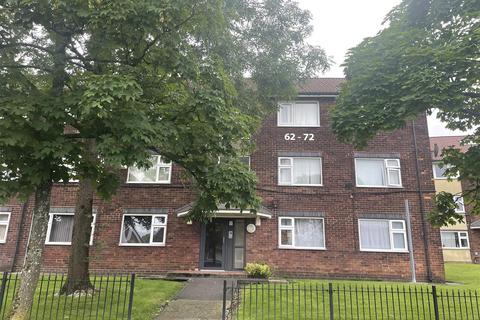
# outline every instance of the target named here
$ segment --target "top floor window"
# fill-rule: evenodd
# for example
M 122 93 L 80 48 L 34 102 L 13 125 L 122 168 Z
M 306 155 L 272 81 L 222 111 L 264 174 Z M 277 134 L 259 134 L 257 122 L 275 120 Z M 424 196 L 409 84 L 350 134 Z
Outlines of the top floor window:
M 148 169 L 133 167 L 128 167 L 127 183 L 171 183 L 171 172 L 172 164 L 171 162 L 167 162 L 159 155 L 155 155 L 151 157 L 152 166 Z
M 295 102 L 290 102 L 280 103 L 277 118 L 277 122 L 278 126 L 295 127 L 320 127 L 320 117 L 319 106 L 318 102 L 309 102 L 297 101 Z
M 437 179 L 448 179 L 448 177 L 446 175 L 446 170 L 452 166 L 445 164 L 444 164 L 440 161 L 435 161 L 437 162 L 433 162 L 433 170 L 434 178 Z M 451 178 L 455 178 L 457 177 L 453 177 Z
M 361 158 L 355 158 L 356 184 L 359 187 L 401 187 L 402 183 L 400 167 L 400 160 L 398 159 Z

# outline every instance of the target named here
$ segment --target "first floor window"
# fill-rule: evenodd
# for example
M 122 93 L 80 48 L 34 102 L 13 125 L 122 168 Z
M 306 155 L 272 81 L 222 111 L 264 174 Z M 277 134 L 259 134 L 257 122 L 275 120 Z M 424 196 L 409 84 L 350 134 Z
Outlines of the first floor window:
M 442 247 L 448 249 L 467 249 L 469 248 L 469 244 L 468 233 L 465 231 L 441 231 L 441 235 Z
M 165 245 L 166 234 L 167 218 L 167 214 L 157 215 L 142 215 L 144 214 L 135 215 L 126 214 L 123 217 L 120 245 Z
M 322 185 L 322 163 L 321 158 L 317 157 L 279 157 L 278 168 L 279 185 L 307 186 L 311 185 L 316 186 Z
M 50 213 L 49 223 L 48 226 L 46 244 L 69 245 L 71 244 L 73 231 L 74 217 L 74 213 Z M 96 216 L 94 213 L 93 217 L 93 221 L 91 225 L 91 230 L 90 245 L 94 244 L 93 243 L 93 237 L 95 225 Z
M 284 248 L 316 249 L 325 249 L 324 224 L 324 218 L 319 218 L 281 217 L 279 220 L 279 247 Z
M 356 185 L 360 187 L 401 187 L 402 185 L 400 166 L 400 160 L 398 159 L 357 158 L 355 161 Z
M 360 219 L 359 222 L 360 249 L 364 251 L 407 251 L 407 243 L 405 221 L 403 220 L 366 219 Z
M 459 196 L 454 196 L 453 198 L 456 205 L 455 213 L 465 213 L 465 209 L 463 197 Z
M 166 162 L 162 157 L 158 155 L 153 155 L 151 159 L 152 166 L 148 169 L 133 167 L 128 167 L 127 183 L 170 183 L 171 179 L 171 174 L 172 162 Z
M 241 156 L 240 158 L 240 162 L 244 164 L 246 165 L 244 166 L 247 166 L 250 171 L 250 156 Z
M 0 243 L 5 243 L 6 241 L 7 234 L 8 230 L 10 217 L 10 213 L 8 212 L 0 212 Z

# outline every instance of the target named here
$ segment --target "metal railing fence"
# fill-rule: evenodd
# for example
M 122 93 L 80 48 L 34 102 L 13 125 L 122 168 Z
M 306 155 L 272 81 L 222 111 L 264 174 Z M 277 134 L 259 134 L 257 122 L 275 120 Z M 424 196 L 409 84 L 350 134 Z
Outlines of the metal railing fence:
M 80 320 L 89 319 L 126 319 L 130 320 L 132 315 L 134 286 L 135 284 L 135 274 L 92 274 L 90 278 L 94 289 L 80 294 L 63 295 L 59 295 L 59 291 L 62 287 L 66 280 L 66 274 L 56 273 L 41 274 L 34 297 L 34 302 L 29 314 L 29 319 L 43 319 L 47 320 L 60 319 L 76 319 Z M 4 272 L 0 276 L 0 320 L 6 319 L 10 311 L 14 300 L 15 294 L 18 289 L 21 274 Z
M 286 319 L 291 320 L 298 319 L 335 320 L 333 319 L 378 320 L 396 319 L 403 320 L 480 320 L 480 291 L 454 288 L 439 288 L 435 286 L 421 285 L 375 285 L 319 283 L 307 282 L 280 284 L 276 283 L 238 283 L 230 287 L 224 282 L 224 298 L 222 319 L 266 319 Z

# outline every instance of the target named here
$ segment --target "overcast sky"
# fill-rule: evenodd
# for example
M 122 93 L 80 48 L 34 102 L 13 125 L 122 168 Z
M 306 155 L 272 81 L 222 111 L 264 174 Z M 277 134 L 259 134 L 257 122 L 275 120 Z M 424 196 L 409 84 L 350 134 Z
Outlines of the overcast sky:
M 399 4 L 400 0 L 320 0 L 297 0 L 301 8 L 307 9 L 312 13 L 314 30 L 312 35 L 309 39 L 310 44 L 319 45 L 325 49 L 328 55 L 332 57 L 335 63 L 323 76 L 328 77 L 343 77 L 343 69 L 341 65 L 349 48 L 353 47 L 360 43 L 364 37 L 373 36 L 382 28 L 382 23 L 385 17 L 395 5 Z M 444 125 L 434 117 L 429 117 L 429 128 L 430 136 L 453 135 L 458 135 L 463 132 L 455 132 L 445 129 Z

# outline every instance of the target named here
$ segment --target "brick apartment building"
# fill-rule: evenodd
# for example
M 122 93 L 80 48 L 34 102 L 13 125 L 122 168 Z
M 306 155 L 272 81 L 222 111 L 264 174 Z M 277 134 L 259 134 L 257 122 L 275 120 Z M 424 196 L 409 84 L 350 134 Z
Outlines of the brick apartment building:
M 458 204 L 457 212 L 465 216 L 464 222 L 441 228 L 441 233 L 444 261 L 459 262 L 469 262 L 480 263 L 480 217 L 469 215 L 470 206 L 464 203 L 463 198 L 457 196 L 456 200 Z M 446 191 L 458 196 L 465 188 L 466 182 L 455 179 L 450 180 L 444 175 L 446 167 L 441 167 L 441 154 L 443 149 L 450 147 L 458 148 L 463 152 L 468 151 L 468 145 L 462 145 L 461 142 L 465 136 L 442 136 L 438 137 L 431 137 L 430 141 L 432 153 L 434 180 L 435 188 L 437 192 Z
M 154 157 L 155 166 L 147 171 L 130 168 L 123 172 L 125 182 L 110 203 L 96 199 L 94 206 L 96 211 L 91 250 L 91 270 L 133 271 L 143 274 L 161 274 L 183 270 L 241 270 L 247 262 L 267 262 L 277 273 L 304 276 L 359 278 L 411 279 L 409 246 L 412 245 L 417 279 L 442 281 L 444 277 L 442 250 L 439 230 L 431 227 L 423 218 L 430 208 L 434 189 L 426 116 L 422 116 L 393 133 L 377 135 L 365 150 L 355 150 L 352 146 L 338 142 L 329 128 L 328 109 L 334 104 L 342 79 L 324 78 L 310 80 L 302 86 L 296 101 L 282 103 L 279 112 L 267 118 L 257 136 L 257 151 L 245 159 L 258 177 L 258 194 L 263 198 L 263 206 L 255 215 L 237 210 L 220 208 L 212 222 L 204 225 L 187 221 L 184 216 L 194 198 L 194 192 L 180 180 L 181 168 Z M 55 185 L 52 195 L 51 213 L 44 258 L 44 269 L 49 270 L 64 269 L 68 260 L 77 182 Z M 0 207 L 0 270 L 18 270 L 22 265 L 28 240 L 32 208 L 32 201 L 25 204 L 12 202 Z M 409 200 L 411 217 L 411 244 L 409 238 L 404 200 Z

